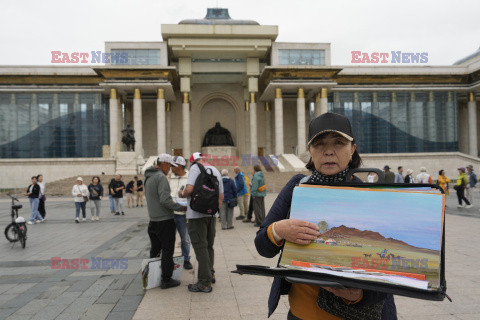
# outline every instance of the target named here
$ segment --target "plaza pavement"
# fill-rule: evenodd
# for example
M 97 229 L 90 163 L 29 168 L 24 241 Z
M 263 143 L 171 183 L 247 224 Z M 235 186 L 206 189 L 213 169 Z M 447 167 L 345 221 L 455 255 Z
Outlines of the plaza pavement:
M 253 225 L 235 221 L 235 230 L 222 230 L 218 224 L 215 245 L 215 265 L 217 282 L 210 294 L 188 292 L 186 285 L 195 281 L 196 271 L 183 271 L 181 286 L 167 290 L 153 289 L 146 292 L 141 288 L 140 269 L 141 260 L 148 257 L 149 242 L 146 230 L 148 222 L 146 208 L 129 209 L 126 216 L 112 216 L 108 211 L 108 200 L 101 203 L 105 209 L 101 222 L 73 223 L 73 201 L 69 199 L 50 199 L 47 204 L 47 222 L 28 227 L 27 249 L 21 249 L 19 244 L 12 246 L 6 239 L 0 240 L 0 319 L 222 319 L 266 319 L 268 294 L 270 289 L 271 279 L 263 277 L 231 274 L 237 264 L 254 264 L 274 266 L 277 259 L 264 259 L 257 254 L 253 242 L 256 230 Z M 480 219 L 479 206 L 469 209 L 457 209 L 454 195 L 447 199 L 446 234 L 447 293 L 454 301 L 434 302 L 396 297 L 399 319 L 480 319 L 480 250 L 477 245 L 479 239 Z M 51 257 L 60 257 L 65 259 L 98 257 L 117 259 L 128 258 L 128 269 L 91 269 L 91 262 L 86 270 L 78 269 L 55 270 L 51 268 Z M 288 300 L 284 296 L 271 319 L 285 319 L 288 311 Z M 0 225 L 6 226 L 10 220 L 8 212 L 9 201 L 0 199 Z M 266 204 L 267 210 L 274 201 L 276 194 L 268 194 Z M 27 209 L 22 211 L 22 216 L 28 216 L 28 204 L 25 198 L 21 202 Z M 192 250 L 192 261 L 196 270 L 196 261 Z M 180 254 L 180 246 L 177 240 L 176 253 Z M 476 193 L 477 200 L 480 204 L 480 194 Z

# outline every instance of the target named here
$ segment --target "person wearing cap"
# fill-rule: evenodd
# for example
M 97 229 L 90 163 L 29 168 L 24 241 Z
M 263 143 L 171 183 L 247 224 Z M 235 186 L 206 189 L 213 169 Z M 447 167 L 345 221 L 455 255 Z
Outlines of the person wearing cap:
M 234 206 L 229 205 L 231 202 L 236 200 L 237 196 L 237 188 L 235 182 L 228 175 L 228 170 L 224 168 L 221 172 L 224 192 L 224 198 L 220 208 L 220 212 L 221 224 L 222 230 L 232 229 L 234 228 L 233 223 L 233 216 Z
M 425 183 L 432 184 L 433 182 L 433 178 L 432 180 L 431 175 L 426 172 L 427 171 L 425 167 L 421 167 L 420 169 L 421 173 L 417 175 L 416 180 L 417 183 Z
M 190 206 L 190 202 L 194 187 L 196 181 L 201 172 L 198 165 L 203 158 L 201 153 L 195 151 L 190 158 L 191 165 L 185 190 L 179 192 L 179 197 L 183 198 L 187 198 L 188 204 L 187 209 L 188 229 L 191 241 L 198 263 L 198 282 L 188 285 L 188 290 L 192 292 L 205 292 L 207 293 L 212 291 L 212 283 L 215 283 L 214 268 L 214 248 L 213 248 L 216 231 L 216 219 L 215 215 L 204 214 L 193 210 Z M 218 207 L 220 208 L 222 204 L 224 196 L 224 192 L 221 174 L 215 167 L 208 163 L 203 163 L 205 169 L 212 172 L 216 177 L 218 181 L 219 193 L 219 202 Z
M 255 244 L 260 255 L 270 258 L 275 257 L 281 250 L 286 240 L 299 245 L 307 245 L 320 236 L 318 225 L 311 222 L 292 219 L 288 219 L 294 187 L 302 183 L 318 184 L 346 182 L 348 170 L 358 168 L 361 164 L 362 160 L 357 150 L 350 122 L 347 117 L 333 113 L 326 113 L 310 121 L 308 139 L 308 150 L 310 154 L 310 159 L 306 167 L 313 173 L 309 176 L 298 174 L 289 181 L 279 194 L 256 235 Z M 337 288 L 315 286 L 297 283 L 290 283 L 281 278 L 274 278 L 268 301 L 268 317 L 274 312 L 282 294 L 288 294 L 289 298 L 290 310 L 287 319 L 364 319 L 366 314 L 375 315 L 380 319 L 397 319 L 393 295 L 354 288 L 341 289 Z M 350 183 L 363 183 L 359 178 L 352 176 Z
M 472 166 L 471 164 L 466 167 L 467 171 L 467 174 L 469 179 L 469 183 L 466 188 L 466 198 L 470 201 L 468 202 L 473 203 L 473 188 L 475 188 L 477 182 L 477 178 L 475 172 L 474 174 L 473 164 Z
M 237 220 L 242 220 L 246 219 L 246 210 L 248 210 L 249 197 L 249 193 L 244 173 L 241 170 L 238 166 L 234 168 L 235 176 L 235 183 L 237 188 L 237 192 L 238 206 L 240 211 L 240 215 L 235 219 Z
M 462 202 L 463 201 L 466 203 L 465 208 L 469 208 L 473 207 L 469 200 L 465 197 L 465 189 L 468 184 L 469 184 L 469 180 L 468 177 L 465 172 L 466 171 L 465 167 L 460 167 L 459 169 L 458 167 L 459 175 L 457 179 L 456 184 L 454 187 L 457 193 L 458 203 L 460 203 L 456 206 L 459 208 L 463 208 L 464 206 Z
M 387 165 L 385 165 L 383 169 L 384 171 L 384 177 L 385 183 L 394 183 L 395 179 L 395 174 L 389 170 L 392 169 Z
M 174 162 L 172 156 L 168 154 L 160 154 L 157 158 L 155 165 L 146 169 L 145 174 L 145 183 L 144 183 L 148 214 L 150 219 L 148 227 L 148 234 L 151 241 L 150 258 L 158 257 L 161 253 L 161 261 L 162 277 L 160 285 L 161 289 L 165 289 L 178 286 L 180 282 L 172 278 L 174 266 L 173 258 L 175 242 L 176 228 L 174 217 L 174 211 L 185 211 L 186 207 L 173 201 L 170 191 L 169 183 L 166 176 L 169 172 L 172 166 L 177 166 Z
M 78 177 L 75 184 L 72 189 L 72 196 L 73 194 L 76 209 L 75 220 L 74 218 L 75 223 L 79 223 L 79 217 L 80 209 L 82 212 L 82 221 L 86 221 L 86 201 L 84 200 L 88 199 L 89 193 L 87 186 L 83 183 L 83 178 L 79 177 Z
M 414 179 L 412 175 L 413 174 L 413 170 L 411 169 L 407 169 L 406 171 L 406 175 L 404 181 L 404 183 L 411 184 L 415 183 L 414 182 Z
M 169 177 L 170 194 L 171 194 L 173 200 L 181 203 L 178 196 L 178 192 L 185 189 L 187 183 L 188 175 L 188 170 L 185 169 L 186 165 L 186 161 L 183 157 L 179 156 L 173 157 L 173 161 L 177 166 L 172 166 L 171 170 L 172 172 Z M 184 258 L 184 269 L 189 270 L 194 269 L 190 261 L 190 244 L 191 246 L 190 238 L 188 234 L 188 230 L 186 216 L 186 212 L 182 210 L 183 211 L 174 211 L 174 219 L 176 227 L 181 239 L 181 247 L 182 255 Z

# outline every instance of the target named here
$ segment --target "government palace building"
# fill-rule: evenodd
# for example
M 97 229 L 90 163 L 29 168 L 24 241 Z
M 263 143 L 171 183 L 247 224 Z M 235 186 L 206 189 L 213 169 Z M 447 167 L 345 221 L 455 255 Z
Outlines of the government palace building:
M 326 112 L 340 113 L 348 117 L 352 124 L 358 149 L 366 166 L 383 167 L 383 165 L 411 167 L 417 174 L 422 165 L 436 178 L 439 169 L 445 169 L 454 178 L 457 166 L 480 165 L 477 101 L 480 89 L 480 50 L 450 65 L 439 66 L 395 63 L 331 65 L 331 43 L 314 43 L 276 42 L 280 27 L 272 25 L 261 25 L 255 21 L 231 19 L 227 9 L 208 9 L 206 18 L 181 20 L 178 24 L 162 24 L 159 42 L 105 42 L 104 52 L 72 53 L 52 52 L 52 64 L 44 66 L 0 66 L 0 188 L 26 185 L 33 174 L 43 173 L 49 181 L 80 175 L 121 172 L 127 174 L 136 173 L 152 157 L 164 152 L 187 157 L 197 151 L 220 157 L 261 157 L 278 164 L 279 171 L 300 171 L 304 165 L 307 149 L 306 141 L 309 120 Z M 128 148 L 122 141 L 122 137 L 133 129 L 135 141 L 133 148 Z M 77 59 L 89 63 L 67 63 Z

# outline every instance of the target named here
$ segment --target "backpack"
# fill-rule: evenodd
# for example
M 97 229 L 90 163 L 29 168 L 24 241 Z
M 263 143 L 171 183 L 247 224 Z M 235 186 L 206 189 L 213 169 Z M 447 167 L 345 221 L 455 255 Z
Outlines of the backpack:
M 191 196 L 190 205 L 191 209 L 200 213 L 214 215 L 219 211 L 219 182 L 217 178 L 213 173 L 213 170 L 210 168 L 205 169 L 203 165 L 199 163 L 196 163 L 200 169 L 200 173 L 195 182 Z

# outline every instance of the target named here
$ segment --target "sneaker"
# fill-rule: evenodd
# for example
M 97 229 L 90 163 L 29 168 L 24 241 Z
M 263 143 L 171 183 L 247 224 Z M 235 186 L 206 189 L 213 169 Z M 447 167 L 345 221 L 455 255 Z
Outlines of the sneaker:
M 143 204 L 140 206 L 143 207 Z
M 122 216 L 126 214 L 124 213 L 123 211 L 121 214 Z
M 86 220 L 86 218 L 82 218 L 82 221 L 85 222 Z
M 94 221 L 96 220 L 95 217 L 92 217 L 91 220 Z
M 79 223 L 79 218 L 76 218 L 74 219 L 75 223 Z
M 116 212 L 115 215 L 117 215 L 117 216 L 121 214 L 118 212 Z
M 99 222 L 99 217 L 98 216 L 95 218 L 97 222 L 98 220 Z
M 463 208 L 463 205 L 459 205 L 461 204 L 457 205 L 457 208 Z
M 237 219 L 235 220 L 243 220 L 246 218 L 243 216 L 239 216 L 235 218 Z
M 136 206 L 137 207 L 139 207 L 138 203 Z
M 215 273 L 212 273 L 212 284 L 215 284 L 216 282 Z
M 115 214 L 115 211 L 111 211 L 111 214 Z
M 204 286 L 198 282 L 194 284 L 189 284 L 188 286 L 188 290 L 192 292 L 203 292 L 208 293 L 212 291 L 212 285 Z
M 32 225 L 35 223 L 31 221 L 28 221 L 27 223 L 28 225 Z
M 241 222 L 246 223 L 252 222 L 250 220 L 246 219 Z
M 466 208 L 472 208 L 473 206 L 471 203 L 470 205 L 466 205 L 465 209 Z
M 234 229 L 234 226 L 230 226 L 232 227 L 227 227 L 227 229 Z
M 254 226 L 255 227 L 260 227 L 262 225 L 260 224 L 255 223 Z
M 178 286 L 180 285 L 180 281 L 176 280 L 170 278 L 169 280 L 161 280 L 161 286 L 160 284 L 161 289 L 166 289 Z
M 193 266 L 190 261 L 185 261 L 184 264 L 184 269 L 189 270 L 193 269 Z
M 43 223 L 45 219 L 41 219 L 43 220 L 37 220 L 37 223 Z

